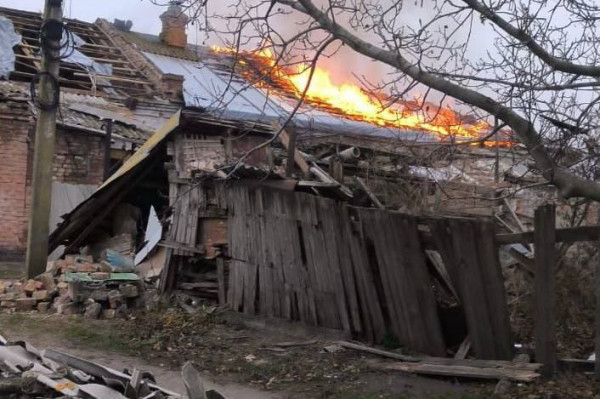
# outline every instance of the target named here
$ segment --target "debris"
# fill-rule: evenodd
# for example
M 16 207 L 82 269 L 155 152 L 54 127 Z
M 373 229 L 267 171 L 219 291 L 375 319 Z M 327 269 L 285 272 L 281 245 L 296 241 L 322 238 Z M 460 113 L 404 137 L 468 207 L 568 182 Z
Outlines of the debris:
M 151 206 L 144 241 L 147 244 L 135 255 L 135 266 L 139 265 L 158 244 L 161 240 L 163 231 L 162 226 L 158 218 L 155 210 L 153 206 Z
M 105 319 L 114 319 L 116 315 L 116 310 L 114 309 L 104 309 L 102 312 L 102 318 Z
M 28 280 L 27 284 L 25 285 L 24 290 L 27 294 L 31 295 L 36 289 L 36 282 L 33 280 Z
M 36 280 L 42 283 L 44 289 L 45 288 L 48 292 L 52 293 L 54 292 L 56 288 L 56 284 L 54 280 L 54 278 L 51 273 L 47 272 L 43 273 L 36 277 Z
M 21 36 L 16 33 L 13 23 L 11 20 L 4 16 L 0 16 L 0 77 L 5 78 L 9 77 L 10 73 L 14 71 L 16 58 L 13 47 L 22 42 Z
M 136 286 L 128 284 L 127 284 L 120 286 L 119 290 L 123 297 L 128 298 L 134 298 L 138 296 L 139 294 L 138 289 Z
M 37 308 L 38 312 L 43 313 L 47 312 L 48 311 L 50 307 L 50 303 L 46 302 L 40 302 L 37 304 Z
M 398 371 L 426 375 L 446 376 L 467 378 L 486 379 L 507 379 L 513 381 L 530 382 L 540 377 L 539 370 L 542 366 L 541 364 L 531 363 L 515 363 L 504 361 L 477 361 L 457 360 L 441 358 L 427 358 L 418 363 L 403 363 L 397 362 L 393 363 L 375 362 L 370 362 L 369 366 L 378 369 L 392 371 Z
M 93 272 L 95 273 L 90 273 L 90 277 L 94 280 L 107 280 L 109 279 L 111 274 L 110 273 L 102 272 Z
M 317 340 L 310 340 L 308 341 L 288 342 L 283 342 L 274 344 L 274 346 L 284 348 L 302 346 L 309 346 L 317 344 Z
M 4 300 L 0 302 L 0 307 L 5 308 L 15 308 L 16 306 L 16 302 L 14 301 L 10 301 Z
M 184 364 L 182 371 L 182 378 L 186 387 L 187 394 L 189 399 L 204 399 L 206 398 L 204 386 L 201 380 L 200 375 L 189 361 Z
M 111 309 L 116 309 L 122 304 L 123 300 L 123 296 L 119 291 L 115 290 L 108 292 L 108 299 L 110 306 Z
M 62 303 L 58 304 L 56 309 L 58 314 L 67 315 L 67 316 L 72 315 L 78 314 L 79 312 L 79 308 L 75 303 L 71 302 L 67 303 Z
M 335 345 L 329 345 L 324 347 L 324 351 L 328 353 L 335 353 L 344 350 L 344 349 L 342 346 L 333 344 Z
M 89 304 L 86 308 L 84 316 L 87 318 L 94 319 L 98 319 L 102 313 L 102 305 L 96 302 Z
M 20 298 L 16 300 L 16 309 L 19 311 L 31 311 L 37 304 L 37 300 L 33 298 Z
M 460 346 L 456 353 L 454 358 L 457 359 L 465 359 L 471 347 L 471 341 L 469 336 L 467 336 Z
M 340 341 L 336 344 L 342 347 L 361 351 L 377 355 L 395 359 L 404 361 L 409 362 L 417 362 L 421 360 L 415 357 L 407 356 L 391 352 L 381 350 L 373 348 L 367 346 L 343 341 Z

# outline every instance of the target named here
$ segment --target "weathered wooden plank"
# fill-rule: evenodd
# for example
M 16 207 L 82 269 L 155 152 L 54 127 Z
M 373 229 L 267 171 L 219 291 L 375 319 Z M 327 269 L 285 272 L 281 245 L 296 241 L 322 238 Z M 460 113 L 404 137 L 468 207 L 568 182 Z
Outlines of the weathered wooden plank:
M 416 337 L 416 342 L 420 342 L 419 346 L 428 348 L 427 353 L 441 356 L 445 355 L 445 345 L 441 327 L 437 311 L 437 305 L 431 285 L 430 277 L 427 268 L 424 250 L 421 245 L 419 240 L 418 225 L 416 218 L 407 215 L 402 217 L 405 221 L 404 225 L 404 231 L 402 237 L 406 243 L 408 257 L 404 275 L 408 284 L 408 300 L 416 301 L 417 308 L 422 322 L 422 328 L 414 323 L 410 326 L 412 335 Z M 394 219 L 388 219 L 393 222 Z
M 483 359 L 494 359 L 496 355 L 492 326 L 488 310 L 487 299 L 477 253 L 477 243 L 473 221 L 449 220 L 452 233 L 455 263 L 458 267 L 458 289 L 461 299 L 474 352 L 477 357 Z
M 450 279 L 450 281 L 455 289 L 458 289 L 459 284 L 458 271 L 458 267 L 454 254 L 452 234 L 449 230 L 450 226 L 447 221 L 439 219 L 431 219 L 426 222 L 431 231 L 431 238 L 435 248 L 440 255 Z M 421 235 L 421 241 L 423 238 Z
M 300 153 L 296 148 L 292 148 L 292 144 L 290 139 L 290 135 L 283 129 L 280 133 L 279 138 L 284 147 L 289 151 L 293 151 L 293 158 L 295 162 L 301 170 L 304 176 L 310 176 L 310 168 L 309 166 Z
M 341 323 L 341 328 L 349 332 L 351 331 L 350 320 L 347 303 L 345 298 L 341 266 L 341 261 L 338 246 L 342 245 L 338 240 L 341 234 L 338 222 L 339 218 L 338 207 L 334 201 L 328 200 L 319 202 L 320 207 L 319 212 L 321 216 L 326 252 L 329 258 L 329 273 L 332 284 L 331 288 L 336 297 L 338 317 Z
M 381 363 L 377 365 L 371 365 L 380 369 L 391 370 L 413 373 L 417 374 L 456 377 L 484 379 L 498 379 L 496 380 L 506 379 L 514 381 L 530 382 L 538 378 L 540 374 L 534 371 L 509 368 L 482 368 L 466 366 L 448 365 L 440 365 L 424 363 Z
M 342 347 L 356 350 L 375 355 L 398 360 L 405 362 L 416 363 L 424 363 L 436 365 L 459 366 L 464 366 L 482 368 L 509 368 L 534 371 L 539 370 L 542 366 L 541 364 L 518 361 L 492 360 L 470 359 L 459 359 L 440 357 L 419 357 L 403 355 L 398 353 L 383 350 L 364 345 L 342 341 L 338 341 L 337 344 Z
M 219 257 L 216 259 L 217 269 L 218 291 L 218 297 L 219 305 L 223 305 L 227 302 L 226 292 L 225 269 L 225 263 L 223 257 Z
M 374 217 L 374 213 L 364 209 L 360 209 L 359 212 L 363 231 L 370 271 L 373 273 L 373 280 L 378 288 L 378 300 L 382 305 L 382 315 L 385 324 L 389 329 L 401 342 L 406 343 L 408 339 L 406 335 L 404 327 L 408 321 L 403 319 L 407 313 L 402 310 L 403 303 L 399 295 L 395 280 L 392 275 L 393 267 L 387 267 L 387 264 L 395 261 L 388 258 L 386 235 L 382 226 L 380 226 L 379 221 Z
M 351 263 L 355 277 L 357 296 L 359 301 L 361 320 L 364 331 L 364 336 L 372 342 L 380 342 L 383 338 L 387 330 L 381 302 L 378 293 L 378 282 L 379 280 L 371 266 L 363 232 L 362 220 L 354 226 L 350 216 L 351 211 L 355 213 L 356 217 L 361 218 L 360 212 L 357 210 L 344 205 L 342 211 L 345 238 L 348 242 L 351 253 Z
M 584 241 L 595 241 L 600 240 L 600 226 L 579 226 L 581 227 L 564 228 L 555 230 L 555 236 L 556 242 L 563 242 L 568 243 Z M 509 234 L 501 234 L 497 235 L 497 245 L 524 244 L 529 244 L 534 243 L 534 234 L 533 230 L 528 232 Z
M 541 206 L 535 210 L 535 235 L 534 239 L 535 251 L 534 302 L 535 304 L 534 321 L 535 353 L 536 361 L 544 364 L 542 374 L 546 377 L 551 377 L 555 374 L 557 366 L 556 349 L 556 329 L 555 308 L 556 304 L 555 275 L 557 257 L 556 253 L 555 206 L 551 204 Z
M 256 286 L 258 275 L 258 269 L 257 265 L 250 263 L 244 263 L 244 279 L 243 286 L 244 284 L 243 307 L 244 313 L 252 315 L 256 313 Z
M 499 359 L 508 360 L 513 358 L 513 347 L 506 295 L 497 246 L 495 242 L 495 234 L 493 222 L 481 221 L 474 223 L 477 240 L 477 249 L 479 261 L 479 265 L 481 269 L 482 281 L 487 299 L 487 308 L 491 324 L 491 329 L 494 339 L 495 359 Z
M 342 285 L 343 294 L 346 304 L 349 320 L 350 332 L 357 335 L 363 335 L 363 329 L 360 312 L 359 303 L 357 296 L 357 285 L 354 272 L 352 265 L 351 244 L 350 238 L 347 237 L 345 224 L 347 215 L 344 210 L 336 206 L 335 209 L 335 217 L 333 218 L 334 226 L 331 228 L 337 233 L 336 240 L 336 247 L 338 252 L 340 280 Z

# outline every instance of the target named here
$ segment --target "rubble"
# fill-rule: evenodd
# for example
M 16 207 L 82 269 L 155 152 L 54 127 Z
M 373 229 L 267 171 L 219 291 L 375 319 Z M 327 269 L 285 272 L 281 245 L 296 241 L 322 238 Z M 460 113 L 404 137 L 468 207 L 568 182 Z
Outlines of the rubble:
M 22 281 L 3 281 L 0 285 L 0 308 L 6 312 L 24 312 L 37 311 L 43 313 L 50 311 L 65 315 L 71 315 L 82 314 L 86 317 L 96 319 L 101 317 L 108 319 L 127 316 L 128 312 L 142 303 L 141 298 L 144 292 L 144 288 L 138 276 L 132 273 L 122 273 L 122 265 L 112 267 L 108 261 L 94 262 L 93 256 L 84 256 L 68 255 L 63 259 L 47 263 L 47 271 L 33 279 Z
M 57 394 L 64 398 L 96 398 L 100 399 L 111 398 L 155 398 L 172 399 L 183 398 L 181 394 L 163 388 L 157 384 L 154 376 L 149 372 L 136 369 L 121 372 L 102 365 L 50 349 L 40 350 L 24 342 L 12 343 L 0 336 L 0 363 L 3 367 L 0 376 L 0 395 L 13 394 L 24 399 L 38 397 L 55 397 Z M 200 374 L 190 363 L 186 363 L 182 370 L 182 377 L 189 399 L 197 399 L 209 397 L 224 398 L 221 394 L 215 391 L 205 391 Z

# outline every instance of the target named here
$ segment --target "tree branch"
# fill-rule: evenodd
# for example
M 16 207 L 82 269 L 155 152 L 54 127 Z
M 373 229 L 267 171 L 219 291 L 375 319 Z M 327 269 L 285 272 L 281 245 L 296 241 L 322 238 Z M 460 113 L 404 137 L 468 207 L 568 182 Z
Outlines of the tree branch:
M 281 4 L 286 5 L 309 16 L 332 35 L 359 53 L 394 67 L 423 84 L 466 103 L 484 110 L 500 119 L 513 129 L 527 148 L 538 168 L 546 179 L 557 187 L 561 195 L 566 198 L 573 197 L 585 197 L 600 201 L 600 185 L 585 179 L 564 168 L 555 165 L 542 143 L 541 137 L 531 122 L 521 116 L 514 111 L 489 97 L 436 76 L 411 63 L 399 52 L 382 49 L 360 38 L 332 20 L 324 13 L 310 0 L 276 0 Z M 591 69 L 588 73 L 595 77 L 595 72 Z
M 509 35 L 516 39 L 549 66 L 558 71 L 574 74 L 595 77 L 600 77 L 600 67 L 576 64 L 566 60 L 555 57 L 547 51 L 525 31 L 517 28 L 501 17 L 495 12 L 485 5 L 476 0 L 461 0 L 471 8 L 493 23 Z

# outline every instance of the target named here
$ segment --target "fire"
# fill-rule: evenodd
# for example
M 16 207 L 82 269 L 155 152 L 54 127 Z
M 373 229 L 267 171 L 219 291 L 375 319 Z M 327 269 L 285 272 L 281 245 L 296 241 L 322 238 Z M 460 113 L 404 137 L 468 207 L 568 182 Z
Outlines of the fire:
M 319 108 L 324 108 L 332 109 L 351 119 L 371 123 L 379 126 L 430 132 L 437 134 L 440 139 L 454 138 L 456 142 L 477 140 L 483 137 L 492 130 L 492 126 L 483 120 L 467 124 L 464 117 L 448 108 L 436 108 L 435 111 L 425 112 L 419 107 L 400 106 L 395 104 L 388 107 L 383 106 L 380 101 L 364 91 L 358 86 L 352 83 L 336 84 L 332 82 L 329 71 L 319 67 L 315 68 L 311 79 L 311 67 L 299 64 L 296 71 L 291 71 L 278 66 L 277 61 L 272 51 L 267 47 L 255 52 L 239 52 L 240 58 L 237 62 L 241 65 L 247 65 L 246 59 L 260 69 L 261 73 L 268 75 L 269 79 L 274 81 L 287 92 L 292 92 L 299 99 L 306 89 L 304 100 L 308 103 Z M 509 141 L 492 141 L 482 143 L 487 146 L 509 146 L 513 143 Z M 217 53 L 226 53 L 235 54 L 235 50 L 213 46 L 212 50 Z M 261 81 L 258 85 L 268 86 Z

